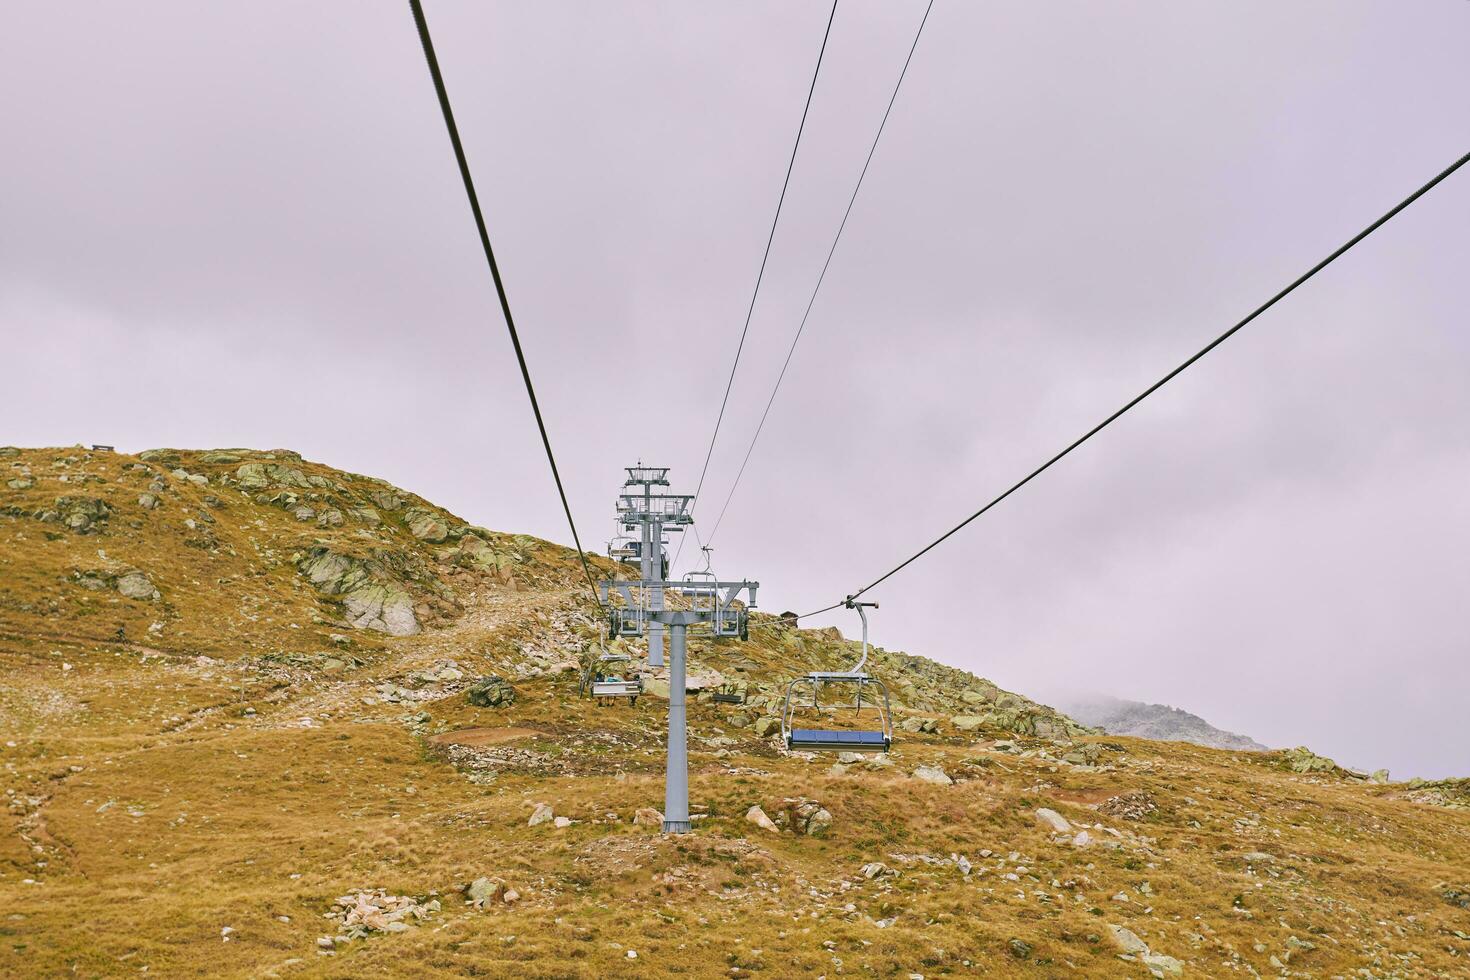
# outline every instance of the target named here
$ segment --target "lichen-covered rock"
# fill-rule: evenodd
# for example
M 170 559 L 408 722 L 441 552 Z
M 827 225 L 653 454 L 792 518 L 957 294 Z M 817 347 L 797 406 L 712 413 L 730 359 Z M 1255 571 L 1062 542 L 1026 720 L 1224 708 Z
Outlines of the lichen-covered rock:
M 482 678 L 466 690 L 466 699 L 470 704 L 481 707 L 501 707 L 513 704 L 517 696 L 514 687 L 507 681 L 497 676 L 491 675 Z
M 833 821 L 832 814 L 819 802 L 803 797 L 783 799 L 777 806 L 777 813 L 773 821 L 778 827 L 798 835 L 822 836 L 831 828 Z
M 1333 760 L 1317 755 L 1304 745 L 1287 750 L 1283 754 L 1283 760 L 1287 769 L 1293 772 L 1301 773 L 1334 772 L 1339 768 Z
M 199 462 L 206 464 L 231 464 L 240 462 L 242 457 L 237 454 L 225 451 L 210 451 L 202 454 L 199 458 Z
M 406 592 L 387 584 L 376 583 L 353 590 L 341 598 L 347 620 L 354 628 L 375 630 L 397 636 L 414 635 L 420 631 L 413 598 Z

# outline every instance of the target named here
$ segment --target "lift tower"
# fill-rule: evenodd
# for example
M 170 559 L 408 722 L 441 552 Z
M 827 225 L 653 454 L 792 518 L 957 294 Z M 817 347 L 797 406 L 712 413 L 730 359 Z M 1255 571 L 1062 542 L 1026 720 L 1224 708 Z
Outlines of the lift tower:
M 663 611 L 664 581 L 667 577 L 664 531 L 680 533 L 693 521 L 689 512 L 693 495 L 654 492 L 654 487 L 669 487 L 668 468 L 640 465 L 625 468 L 628 475 L 617 503 L 617 516 L 624 530 L 639 532 L 638 555 L 641 581 L 649 584 L 648 607 L 650 611 Z M 664 623 L 654 620 L 647 623 L 648 663 L 652 668 L 664 665 Z
M 669 702 L 665 800 L 663 829 L 664 833 L 689 833 L 686 692 L 686 640 L 691 629 L 717 637 L 748 638 L 748 610 L 755 607 L 758 582 L 719 582 L 711 574 L 680 583 L 669 583 L 663 557 L 664 530 L 681 532 L 693 522 L 689 512 L 692 495 L 655 493 L 653 487 L 668 487 L 667 468 L 639 466 L 626 468 L 628 477 L 617 505 L 618 519 L 626 531 L 639 530 L 640 579 L 604 581 L 600 584 L 601 599 L 608 612 L 609 637 L 647 636 L 650 667 L 663 666 L 663 630 L 669 631 Z M 665 609 L 665 590 L 675 592 L 685 609 Z M 629 548 L 610 546 L 609 553 L 627 562 L 632 556 Z M 613 592 L 621 598 L 621 604 L 610 602 Z
M 692 627 L 717 637 L 748 637 L 748 609 L 754 608 L 758 583 L 706 581 L 688 587 L 672 584 L 673 590 L 687 597 L 689 608 L 673 610 L 651 608 L 653 594 L 657 589 L 661 601 L 663 587 L 671 584 L 659 579 L 638 581 L 603 581 L 600 585 L 601 597 L 609 609 L 609 631 L 612 636 L 651 635 L 654 627 L 667 626 L 670 634 L 668 735 L 663 833 L 689 833 L 686 695 L 686 656 L 688 631 Z M 623 599 L 621 606 L 609 603 L 609 593 L 615 590 Z M 748 594 L 745 602 L 738 601 L 741 592 Z

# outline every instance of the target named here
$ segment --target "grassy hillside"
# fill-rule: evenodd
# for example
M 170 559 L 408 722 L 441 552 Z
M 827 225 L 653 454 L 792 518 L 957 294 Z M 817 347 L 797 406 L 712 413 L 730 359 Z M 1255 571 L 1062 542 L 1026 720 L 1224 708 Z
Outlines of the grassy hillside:
M 0 974 L 19 976 L 221 975 L 230 976 L 834 976 L 1464 975 L 1470 967 L 1470 821 L 1463 784 L 1370 785 L 1307 753 L 1244 753 L 1089 734 L 1056 712 L 926 659 L 882 650 L 869 662 L 894 692 L 901 735 L 891 756 L 855 760 L 785 754 L 765 731 L 787 678 L 851 662 L 856 646 L 833 631 L 797 630 L 760 615 L 750 642 L 701 639 L 691 643 L 692 675 L 706 690 L 690 703 L 693 835 L 665 839 L 646 820 L 662 800 L 663 700 L 601 708 L 578 696 L 578 662 L 598 647 L 595 610 L 578 586 L 575 554 L 548 542 L 475 528 L 406 491 L 275 451 L 159 451 L 133 456 L 65 450 L 0 450 L 0 709 L 8 807 L 0 837 Z M 508 682 L 515 700 L 485 708 L 466 697 L 478 677 Z M 723 679 L 749 691 L 746 705 L 714 704 L 707 686 Z M 600 575 L 624 570 L 598 558 Z

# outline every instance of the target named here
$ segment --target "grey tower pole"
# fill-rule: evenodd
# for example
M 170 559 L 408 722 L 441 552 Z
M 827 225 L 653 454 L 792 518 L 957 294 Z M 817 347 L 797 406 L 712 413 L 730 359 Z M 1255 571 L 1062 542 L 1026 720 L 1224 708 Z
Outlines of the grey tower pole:
M 644 542 L 642 548 L 641 573 L 645 581 L 662 581 L 662 547 L 663 531 L 662 522 L 653 512 L 651 497 L 651 484 L 644 483 L 645 514 L 655 515 L 643 524 Z M 656 621 L 651 623 L 648 635 L 648 663 L 650 667 L 661 667 L 664 663 L 664 626 Z M 664 594 L 661 585 L 650 589 L 649 608 L 656 613 L 664 609 Z
M 689 817 L 687 749 L 686 700 L 686 650 L 687 626 L 680 616 L 670 627 L 669 695 L 665 806 L 662 830 L 666 833 L 687 833 L 692 829 Z

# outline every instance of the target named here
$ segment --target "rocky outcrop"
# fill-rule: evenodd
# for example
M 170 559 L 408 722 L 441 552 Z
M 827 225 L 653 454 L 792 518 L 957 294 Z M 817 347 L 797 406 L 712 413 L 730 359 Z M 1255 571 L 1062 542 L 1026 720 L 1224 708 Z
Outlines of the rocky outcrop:
M 384 563 L 370 559 L 363 559 L 340 553 L 325 547 L 317 547 L 301 556 L 296 562 L 297 568 L 323 596 L 341 604 L 345 620 L 355 628 L 375 630 L 393 635 L 411 635 L 420 632 L 413 596 L 394 580 Z
M 319 482 L 314 482 L 300 469 L 275 463 L 252 462 L 243 464 L 236 471 L 235 478 L 241 488 L 247 490 L 261 490 L 270 487 L 289 487 L 306 488 L 320 485 L 327 482 L 319 478 Z

